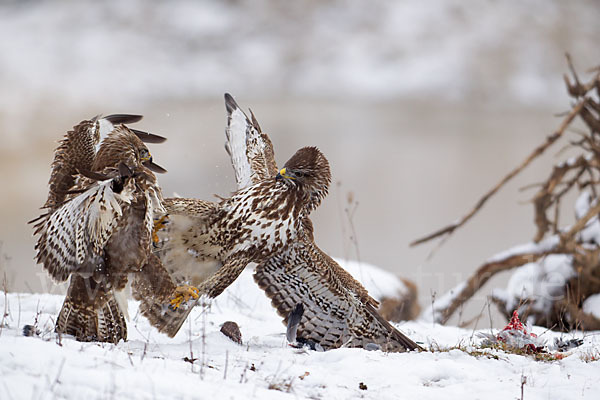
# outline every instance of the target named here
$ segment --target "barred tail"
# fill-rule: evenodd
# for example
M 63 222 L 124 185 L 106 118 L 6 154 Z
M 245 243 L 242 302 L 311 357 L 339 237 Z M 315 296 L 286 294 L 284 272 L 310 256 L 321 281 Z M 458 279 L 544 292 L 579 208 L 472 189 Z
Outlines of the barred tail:
M 126 340 L 127 336 L 127 328 L 125 319 L 112 290 L 106 290 L 103 285 L 95 282 L 91 279 L 87 279 L 77 276 L 72 276 L 69 289 L 56 323 L 56 333 L 73 335 L 77 340 L 86 342 L 91 341 L 118 343 L 121 339 Z
M 153 326 L 159 331 L 166 334 L 170 337 L 174 337 L 178 332 L 192 310 L 193 306 L 191 305 L 180 307 L 175 310 L 168 307 L 163 303 L 156 302 L 149 298 L 140 299 L 141 301 L 139 309 L 143 316 L 147 318 L 152 326 Z

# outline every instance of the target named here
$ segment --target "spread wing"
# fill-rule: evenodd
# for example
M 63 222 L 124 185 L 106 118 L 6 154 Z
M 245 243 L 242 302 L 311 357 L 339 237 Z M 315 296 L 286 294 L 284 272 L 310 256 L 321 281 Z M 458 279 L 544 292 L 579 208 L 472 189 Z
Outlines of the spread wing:
M 90 120 L 84 120 L 70 130 L 60 142 L 55 151 L 50 180 L 49 181 L 49 191 L 48 198 L 44 206 L 46 208 L 54 209 L 60 205 L 66 198 L 66 192 L 75 185 L 77 177 L 78 171 L 82 169 L 90 170 L 95 157 L 97 140 L 94 127 L 96 123 L 95 119 Z
M 225 94 L 225 100 L 228 116 L 227 121 L 225 149 L 231 157 L 237 184 L 239 190 L 266 178 L 276 176 L 277 172 L 277 168 L 274 157 L 273 146 L 268 136 L 262 132 L 260 127 L 252 112 L 251 115 L 252 119 L 248 118 L 238 105 L 230 94 Z
M 177 198 L 167 198 L 162 202 L 168 214 L 161 223 L 166 225 L 157 232 L 158 240 L 156 252 L 162 263 L 178 284 L 187 283 L 197 286 L 211 276 L 222 264 L 211 256 L 217 251 L 212 249 L 207 233 L 214 220 L 220 216 L 222 211 L 218 204 L 197 199 Z
M 333 260 L 324 253 L 311 241 L 298 240 L 287 249 L 257 266 L 254 276 L 256 282 L 263 289 L 287 325 L 290 316 L 299 308 L 304 310 L 298 323 L 296 334 L 297 341 L 303 343 L 318 344 L 325 350 L 334 348 L 347 347 L 379 348 L 385 351 L 402 351 L 418 349 L 418 345 L 396 329 L 376 311 L 376 302 L 368 296 L 360 283 L 356 281 Z
M 35 226 L 35 234 L 40 234 L 35 247 L 37 251 L 36 260 L 58 281 L 65 281 L 71 273 L 76 271 L 87 272 L 93 272 L 93 268 L 104 263 L 103 256 L 104 248 L 123 213 L 123 204 L 131 201 L 131 195 L 127 190 L 123 190 L 119 193 L 115 193 L 112 188 L 113 178 L 93 186 L 65 203 L 52 213 L 47 214 L 40 219 Z

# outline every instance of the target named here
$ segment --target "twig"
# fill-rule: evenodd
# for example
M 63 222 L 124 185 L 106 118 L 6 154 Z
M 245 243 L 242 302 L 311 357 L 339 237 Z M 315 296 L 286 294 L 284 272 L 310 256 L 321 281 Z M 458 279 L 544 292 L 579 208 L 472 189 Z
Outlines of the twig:
M 431 293 L 431 299 L 432 317 L 432 323 L 434 327 L 435 325 L 436 320 L 435 315 L 435 308 L 434 303 L 435 305 L 435 300 L 436 292 L 432 290 Z
M 484 304 L 479 314 L 476 316 L 471 335 L 469 341 L 472 345 L 473 342 L 473 339 L 480 317 L 483 315 L 484 309 L 486 305 Z M 471 322 L 474 320 L 472 319 L 470 322 Z
M 207 308 L 206 303 L 203 303 L 202 310 L 202 356 L 200 370 L 200 378 L 203 379 L 204 377 L 204 368 L 206 361 L 206 320 Z
M 561 243 L 565 244 L 573 239 L 575 235 L 583 229 L 589 220 L 596 216 L 600 213 L 600 201 L 597 204 L 590 208 L 586 214 L 576 221 L 576 222 L 565 234 L 561 235 Z
M 4 300 L 4 309 L 1 323 L 0 324 L 0 336 L 2 333 L 5 322 L 6 317 L 9 315 L 8 313 L 8 309 L 7 288 L 7 283 L 6 272 L 4 272 L 3 276 L 3 280 Z
M 59 379 L 63 369 L 64 365 L 66 361 L 66 357 L 65 359 L 64 357 L 60 365 L 56 376 L 54 381 L 53 382 L 50 387 L 50 391 L 53 392 L 53 390 L 56 385 L 61 383 Z
M 534 220 L 537 228 L 537 232 L 534 238 L 534 242 L 539 242 L 550 228 L 551 224 L 546 214 L 547 209 L 556 201 L 556 195 L 553 196 L 553 192 L 557 186 L 561 183 L 566 174 L 574 169 L 579 169 L 574 181 L 567 185 L 564 191 L 568 191 L 588 165 L 588 161 L 583 156 L 579 156 L 573 163 L 562 163 L 554 167 L 550 176 L 546 182 L 536 194 L 533 200 L 535 213 Z
M 192 327 L 191 318 L 188 318 L 188 327 L 189 325 L 188 337 L 189 345 L 191 370 L 192 374 L 194 371 L 194 363 L 195 359 L 193 354 L 192 335 Z
M 536 148 L 518 167 L 514 169 L 480 199 L 469 213 L 464 216 L 457 222 L 447 226 L 426 236 L 409 243 L 411 247 L 424 243 L 443 235 L 448 235 L 454 232 L 458 228 L 462 226 L 473 217 L 494 194 L 503 186 L 532 162 L 536 158 L 542 154 L 549 147 L 561 137 L 565 131 L 567 127 L 579 113 L 584 105 L 584 101 L 580 101 L 565 118 L 557 131 L 546 138 L 546 142 Z
M 17 328 L 18 330 L 20 326 L 21 310 L 21 306 L 20 295 L 21 294 L 17 293 L 18 305 L 18 317 L 17 324 Z
M 435 314 L 433 320 L 444 325 L 447 322 L 456 310 L 460 306 L 469 299 L 493 276 L 499 272 L 508 270 L 537 260 L 551 254 L 564 253 L 564 249 L 558 247 L 548 251 L 536 253 L 530 253 L 516 254 L 508 257 L 501 260 L 488 262 L 480 267 L 466 282 L 463 289 L 459 293 L 455 295 L 453 299 L 448 306 L 441 310 L 437 310 L 437 319 Z

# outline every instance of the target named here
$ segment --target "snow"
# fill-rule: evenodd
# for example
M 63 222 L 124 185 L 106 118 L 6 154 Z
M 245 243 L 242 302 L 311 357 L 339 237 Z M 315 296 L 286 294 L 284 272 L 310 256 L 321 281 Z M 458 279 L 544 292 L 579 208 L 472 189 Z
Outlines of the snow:
M 401 298 L 408 293 L 408 288 L 396 275 L 367 263 L 350 260 L 335 259 L 337 262 L 356 279 L 360 281 L 374 299 L 380 301 L 384 298 Z
M 537 254 L 546 252 L 552 250 L 560 241 L 559 235 L 551 235 L 538 243 L 532 242 L 524 243 L 526 244 L 517 245 L 509 249 L 496 254 L 488 259 L 485 263 L 499 262 L 516 255 L 527 254 Z
M 0 399 L 40 398 L 79 399 L 83 398 L 146 399 L 182 398 L 257 399 L 343 399 L 354 398 L 377 399 L 417 398 L 421 399 L 458 398 L 506 399 L 520 396 L 521 376 L 528 378 L 524 390 L 526 399 L 551 399 L 598 398 L 600 394 L 600 365 L 598 361 L 586 362 L 586 356 L 599 354 L 600 335 L 593 333 L 558 334 L 533 326 L 533 332 L 550 342 L 558 336 L 583 338 L 584 345 L 564 354 L 566 358 L 551 362 L 537 362 L 528 357 L 488 350 L 499 359 L 475 357 L 462 350 L 393 354 L 357 349 L 343 349 L 321 352 L 294 349 L 286 345 L 284 326 L 264 295 L 253 282 L 250 270 L 246 270 L 238 280 L 204 312 L 197 306 L 178 335 L 172 339 L 159 333 L 137 314 L 138 304 L 130 300 L 129 341 L 117 344 L 81 343 L 64 336 L 60 345 L 51 329 L 64 298 L 60 295 L 11 293 L 7 294 L 8 316 L 0 335 Z M 427 348 L 444 349 L 460 345 L 470 352 L 482 341 L 475 331 L 443 326 L 422 321 L 415 321 L 396 325 L 406 334 Z M 242 332 L 243 345 L 237 345 L 219 332 L 220 325 L 229 319 L 237 322 Z M 20 334 L 24 324 L 33 324 L 37 317 L 41 337 L 25 337 Z M 4 310 L 5 298 L 0 292 L 0 310 Z M 184 361 L 184 357 L 197 358 L 194 364 Z M 367 386 L 366 390 L 358 389 L 361 382 Z
M 588 211 L 591 205 L 590 202 L 592 198 L 591 193 L 587 191 L 582 191 L 576 200 L 574 208 L 575 208 L 575 214 L 577 219 L 582 218 Z
M 467 284 L 466 282 L 460 282 L 458 284 L 443 295 L 438 298 L 434 300 L 432 307 L 426 307 L 423 311 L 421 315 L 421 319 L 428 321 L 437 321 L 441 316 L 442 311 L 448 308 L 449 306 L 464 289 L 466 288 Z
M 600 244 L 600 221 L 596 215 L 588 221 L 586 225 L 579 234 L 579 239 L 584 243 L 590 243 L 594 245 Z M 595 201 L 591 202 L 592 197 L 590 193 L 584 190 L 580 195 L 576 201 L 575 206 L 575 214 L 577 219 L 581 218 L 589 211 L 590 207 L 595 206 Z
M 591 314 L 595 316 L 596 318 L 600 318 L 600 294 L 596 294 L 589 297 L 583 302 L 583 306 L 582 308 L 585 313 Z
M 572 266 L 572 255 L 550 255 L 539 261 L 534 263 L 529 263 L 517 268 L 510 278 L 506 290 L 496 289 L 492 293 L 497 297 L 507 301 L 507 309 L 516 309 L 526 298 L 532 301 L 526 305 L 533 310 L 542 312 L 551 310 L 553 302 L 561 298 L 565 295 L 564 290 L 566 282 L 576 274 Z

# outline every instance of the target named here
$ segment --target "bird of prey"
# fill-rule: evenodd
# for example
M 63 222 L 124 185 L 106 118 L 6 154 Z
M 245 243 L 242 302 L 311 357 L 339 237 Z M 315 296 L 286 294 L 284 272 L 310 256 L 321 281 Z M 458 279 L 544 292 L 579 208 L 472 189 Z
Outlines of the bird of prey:
M 108 117 L 83 121 L 68 132 L 56 150 L 50 181 L 50 192 L 45 207 L 49 211 L 33 221 L 35 232 L 39 236 L 35 247 L 37 251 L 36 259 L 57 282 L 64 282 L 70 277 L 68 292 L 56 322 L 56 331 L 61 334 L 71 334 L 81 341 L 117 342 L 128 337 L 124 314 L 114 293 L 125 288 L 129 274 L 133 274 L 133 296 L 152 296 L 166 301 L 177 290 L 156 256 L 151 253 L 153 218 L 164 213 L 161 191 L 153 171 L 164 172 L 164 169 L 155 164 L 143 140 L 160 143 L 166 139 L 159 136 L 130 129 L 121 123 L 138 121 L 140 116 L 113 115 Z
M 308 214 L 317 208 L 327 193 L 331 178 L 329 164 L 321 152 L 312 146 L 299 149 L 279 171 L 276 166 L 272 144 L 268 136 L 261 129 L 253 113 L 249 119 L 230 95 L 226 93 L 225 100 L 228 115 L 226 149 L 231 158 L 239 191 L 217 204 L 194 199 L 165 199 L 165 206 L 169 214 L 170 223 L 162 234 L 166 236 L 161 258 L 173 276 L 198 277 L 200 292 L 214 297 L 223 291 L 239 274 L 249 262 L 257 263 L 254 279 L 265 292 L 288 326 L 288 339 L 326 349 L 345 347 L 377 348 L 387 351 L 402 351 L 418 349 L 418 345 L 396 329 L 377 313 L 378 302 L 370 297 L 365 288 L 331 258 L 316 246 L 313 236 L 313 226 Z M 174 307 L 148 318 L 158 329 L 172 336 L 176 333 L 190 310 L 183 307 Z

